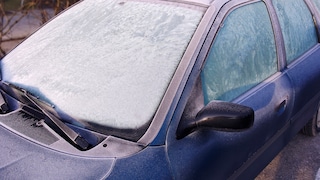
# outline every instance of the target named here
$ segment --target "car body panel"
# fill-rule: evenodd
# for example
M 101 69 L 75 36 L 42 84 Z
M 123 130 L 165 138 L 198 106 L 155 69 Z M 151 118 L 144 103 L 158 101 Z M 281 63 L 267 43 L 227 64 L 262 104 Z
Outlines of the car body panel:
M 270 78 L 250 92 L 248 96 L 244 95 L 243 99 L 237 103 L 252 107 L 255 111 L 255 121 L 253 127 L 243 132 L 215 132 L 211 130 L 203 130 L 190 135 L 180 140 L 175 140 L 175 129 L 173 128 L 171 132 L 169 130 L 168 149 L 168 155 L 175 173 L 185 172 L 183 174 L 178 174 L 175 176 L 192 179 L 198 177 L 208 178 L 209 179 L 214 178 L 223 179 L 228 178 L 230 174 L 234 174 L 233 170 L 238 168 L 259 150 L 259 148 L 269 141 L 279 130 L 289 122 L 289 118 L 293 107 L 293 99 L 291 99 L 293 93 L 290 80 L 286 74 L 278 74 Z M 190 168 L 188 162 L 194 162 L 201 171 L 196 169 L 187 173 L 186 171 Z M 199 172 L 203 173 L 206 169 L 206 174 L 196 174 Z M 211 172 L 214 177 L 208 176 Z M 205 168 L 200 164 L 206 164 Z M 218 163 L 220 167 L 216 167 Z M 235 153 L 238 146 L 239 148 Z M 285 104 L 280 103 L 285 102 Z
M 114 158 L 96 158 L 73 155 L 59 152 L 35 143 L 10 131 L 2 126 L 0 126 L 1 159 L 0 166 L 0 179 L 22 179 L 26 178 L 33 179 L 52 179 L 58 177 L 64 179 L 89 179 L 87 178 L 101 179 L 105 177 L 111 170 L 114 164 L 115 160 Z
M 108 179 L 166 179 L 172 179 L 172 175 L 166 153 L 166 146 L 149 146 L 138 153 L 133 156 L 121 158 L 118 158 L 116 161 L 112 171 L 108 177 Z M 140 173 L 142 172 L 149 172 L 147 173 Z
M 88 150 L 78 150 L 44 123 L 29 116 L 20 116 L 24 112 L 20 102 L 15 102 L 19 108 L 13 112 L 0 115 L 0 153 L 0 178 L 12 179 L 29 177 L 35 179 L 57 178 L 62 179 L 239 179 L 253 179 L 309 120 L 316 111 L 320 98 L 320 47 L 318 42 L 313 48 L 287 66 L 283 38 L 278 20 L 271 1 L 245 0 L 216 0 L 214 1 L 180 1 L 192 5 L 198 6 L 206 11 L 178 66 L 151 124 L 142 137 L 135 142 L 110 135 L 102 135 L 103 139 L 99 144 Z M 225 18 L 235 9 L 256 2 L 262 2 L 266 5 L 272 24 L 277 54 L 277 72 L 232 100 L 232 103 L 244 105 L 254 110 L 255 119 L 252 127 L 246 130 L 237 132 L 222 131 L 206 128 L 194 131 L 183 138 L 177 140 L 177 132 L 190 102 L 194 103 L 192 107 L 195 114 L 203 108 L 202 95 L 201 73 L 210 49 Z M 5 99 L 13 101 L 13 97 L 5 95 Z M 317 18 L 319 20 L 319 13 L 315 13 Z M 74 126 L 67 124 L 72 128 L 78 130 Z M 2 95 L 6 94 L 1 90 Z M 308 1 L 309 5 L 313 4 Z
M 196 132 L 183 140 L 175 141 L 173 137 L 168 137 L 168 150 L 170 161 L 180 163 L 173 163 L 173 169 L 177 176 L 186 179 L 200 178 L 209 179 L 215 178 L 220 179 L 243 177 L 241 178 L 253 178 L 270 160 L 264 157 L 269 155 L 269 157 L 275 156 L 284 145 L 291 139 L 292 135 L 297 133 L 296 129 L 290 127 L 290 122 L 295 102 L 295 97 L 296 91 L 293 86 L 294 82 L 291 76 L 290 70 L 287 71 L 285 65 L 285 52 L 283 47 L 278 45 L 284 43 L 276 38 L 278 46 L 278 53 L 279 69 L 282 70 L 261 84 L 249 91 L 250 97 L 243 96 L 234 101 L 254 108 L 256 117 L 253 128 L 241 133 L 234 133 L 212 132 L 208 129 L 203 132 Z M 185 173 L 189 168 L 187 162 L 194 162 L 199 169 Z M 226 6 L 228 10 L 234 7 L 238 4 L 230 2 Z M 319 58 L 313 58 L 316 63 L 304 62 L 311 66 L 318 63 Z M 274 29 L 276 36 L 282 37 L 278 28 Z M 319 75 L 314 75 L 314 82 L 319 82 Z M 215 33 L 218 27 L 214 25 L 211 31 Z M 313 69 L 319 73 L 319 66 L 315 65 Z M 312 110 L 306 114 L 311 117 L 315 111 Z M 169 136 L 174 136 L 175 129 L 169 132 Z M 240 153 L 245 158 L 238 162 Z M 226 16 L 222 13 L 221 18 L 217 17 L 216 22 Z M 310 97 L 320 91 L 316 88 Z M 295 71 L 296 76 L 300 75 L 299 71 Z M 234 171 L 228 171 L 231 165 Z M 201 171 L 206 173 L 202 174 L 196 174 Z M 275 18 L 275 13 L 269 16 Z M 317 105 L 311 103 L 308 107 Z M 310 75 L 316 72 L 309 72 Z M 186 145 L 188 148 L 181 148 Z M 304 103 L 298 102 L 298 104 L 306 104 Z M 237 145 L 239 149 L 235 151 Z M 207 155 L 202 156 L 202 152 Z M 219 168 L 215 166 L 219 163 Z M 215 175 L 210 178 L 210 174 Z M 308 78 L 307 74 L 304 78 Z M 295 113 L 299 109 L 295 109 Z M 223 152 L 223 157 L 220 156 Z M 208 37 L 213 36 L 209 34 Z M 252 149 L 245 149 L 249 147 Z M 210 166 L 211 163 L 215 165 Z M 232 164 L 226 162 L 232 162 Z
M 293 111 L 298 113 L 303 107 L 303 106 L 313 99 L 315 94 L 319 93 L 320 89 L 319 78 L 320 73 L 319 71 L 320 63 L 319 59 L 320 55 L 320 48 L 317 44 L 315 47 L 305 54 L 305 55 L 288 66 L 287 72 L 291 80 L 292 80 L 293 88 L 295 92 L 295 100 L 296 102 Z M 316 108 L 316 103 L 315 106 Z

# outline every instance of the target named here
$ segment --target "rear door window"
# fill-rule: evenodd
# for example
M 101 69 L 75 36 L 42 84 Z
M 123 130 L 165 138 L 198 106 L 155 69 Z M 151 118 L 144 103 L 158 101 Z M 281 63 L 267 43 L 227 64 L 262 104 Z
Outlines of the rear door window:
M 213 100 L 217 100 L 230 101 L 264 80 L 273 74 L 277 71 L 277 62 L 276 49 L 273 30 L 271 24 L 268 12 L 264 3 L 260 2 L 242 6 L 235 9 L 225 18 L 209 52 L 208 56 L 201 75 L 205 104 Z
M 317 44 L 317 37 L 315 25 L 311 14 L 307 6 L 303 0 L 273 0 L 273 4 L 280 23 L 281 29 L 283 35 L 285 46 L 287 62 L 289 63 L 296 59 L 316 44 Z M 319 5 L 319 0 L 315 3 Z

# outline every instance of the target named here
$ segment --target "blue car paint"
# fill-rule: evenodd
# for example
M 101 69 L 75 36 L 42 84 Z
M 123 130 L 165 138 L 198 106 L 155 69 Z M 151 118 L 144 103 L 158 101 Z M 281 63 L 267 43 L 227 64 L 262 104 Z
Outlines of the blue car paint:
M 136 144 L 144 147 L 140 150 L 121 157 L 112 156 L 108 157 L 96 157 L 70 154 L 46 147 L 31 141 L 24 137 L 9 130 L 1 125 L 0 130 L 1 155 L 0 170 L 0 177 L 7 178 L 22 178 L 29 177 L 33 179 L 46 179 L 50 177 L 59 177 L 59 179 L 100 179 L 104 178 L 117 179 L 169 179 L 173 178 L 182 179 L 211 179 L 242 178 L 252 178 L 288 143 L 291 138 L 312 116 L 317 107 L 320 97 L 319 69 L 320 65 L 320 49 L 318 45 L 308 54 L 312 55 L 306 59 L 303 57 L 266 81 L 234 101 L 253 108 L 256 112 L 260 111 L 252 128 L 242 132 L 219 132 L 208 129 L 197 131 L 180 140 L 176 140 L 176 132 L 187 98 L 192 92 L 192 87 L 200 72 L 201 58 L 196 61 L 194 65 L 187 65 L 192 74 L 186 73 L 183 78 L 187 86 L 180 85 L 176 94 L 171 102 L 169 111 L 155 139 L 149 144 Z M 302 116 L 308 117 L 302 120 Z M 6 117 L 1 115 L 0 119 Z M 120 146 L 118 150 L 122 151 Z
M 286 111 L 281 114 L 274 110 L 278 101 L 282 96 L 273 92 L 283 92 L 286 98 L 287 96 L 285 89 L 292 94 L 290 83 L 287 77 L 285 75 L 274 79 L 275 83 L 264 84 L 262 88 L 257 87 L 255 93 L 250 93 L 251 98 L 247 98 L 241 103 L 253 108 L 256 112 L 261 111 L 258 116 L 256 116 L 253 127 L 243 132 L 236 132 L 232 133 L 228 132 L 219 132 L 208 130 L 200 131 L 190 135 L 181 140 L 175 140 L 175 134 L 176 130 L 175 125 L 171 124 L 168 143 L 168 155 L 174 171 L 176 177 L 183 177 L 182 179 L 189 177 L 192 179 L 197 177 L 210 178 L 209 173 L 218 179 L 226 179 L 232 174 L 234 170 L 239 168 L 256 152 L 265 144 L 288 122 L 293 104 L 292 100 L 287 99 L 287 103 Z M 188 162 L 193 162 L 194 167 L 201 168 L 193 171 L 187 171 L 190 167 Z M 275 112 L 272 114 L 268 113 L 270 112 Z M 202 167 L 204 163 L 206 166 Z M 259 137 L 265 137 L 262 139 Z
M 117 159 L 114 167 L 111 173 L 108 177 L 108 179 L 166 179 L 172 179 L 173 177 L 170 169 L 170 165 L 167 157 L 166 146 L 149 146 L 140 152 L 134 155 L 129 157 L 121 158 Z
M 319 43 L 318 45 L 305 54 L 306 55 L 292 64 L 289 65 L 287 71 L 290 78 L 292 80 L 293 88 L 295 92 L 295 104 L 293 112 L 299 112 L 303 107 L 303 106 L 313 99 L 315 95 L 319 94 L 320 85 L 319 80 L 320 73 L 319 71 L 320 63 L 319 59 L 320 55 L 320 48 Z
M 0 165 L 0 179 L 77 179 L 103 179 L 111 171 L 115 162 L 115 158 L 98 158 L 77 156 L 57 151 L 32 142 L 1 126 L 0 127 L 1 158 Z

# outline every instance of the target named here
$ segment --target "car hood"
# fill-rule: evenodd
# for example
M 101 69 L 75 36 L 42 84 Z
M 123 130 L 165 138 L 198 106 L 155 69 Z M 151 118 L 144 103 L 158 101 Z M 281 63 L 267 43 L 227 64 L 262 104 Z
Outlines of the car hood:
M 0 176 L 6 177 L 6 179 L 23 179 L 27 177 L 30 179 L 45 179 L 59 177 L 59 179 L 101 179 L 107 176 L 110 173 L 116 158 L 98 158 L 73 155 L 57 151 L 32 142 L 14 133 L 7 129 L 0 123 L 0 145 L 1 143 L 0 152 Z

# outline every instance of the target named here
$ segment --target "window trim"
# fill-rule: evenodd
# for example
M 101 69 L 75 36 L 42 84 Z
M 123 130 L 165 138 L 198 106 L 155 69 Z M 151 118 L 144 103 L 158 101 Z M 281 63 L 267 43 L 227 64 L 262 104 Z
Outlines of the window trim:
M 272 7 L 272 3 L 270 1 L 260 0 L 255 0 L 251 1 L 243 0 L 239 2 L 234 2 L 234 1 L 226 3 L 220 10 L 213 24 L 202 49 L 200 53 L 202 54 L 201 59 L 201 67 L 200 71 L 198 75 L 199 77 L 203 70 L 207 60 L 208 56 L 220 29 L 221 23 L 222 25 L 228 15 L 236 9 L 246 5 L 252 4 L 257 2 L 261 2 L 265 4 L 267 12 L 268 12 L 272 30 L 273 30 L 276 52 L 277 71 L 272 74 L 265 79 L 260 82 L 239 95 L 239 96 L 235 97 L 231 102 L 237 101 L 246 97 L 248 93 L 255 91 L 266 85 L 268 81 L 277 77 L 282 73 L 278 73 L 284 71 L 286 67 L 284 43 L 281 39 L 282 39 L 282 35 L 279 23 L 277 20 L 277 16 L 275 12 Z
M 280 23 L 280 21 L 276 12 L 275 6 L 273 4 L 273 0 L 269 0 L 271 1 L 266 1 L 267 4 L 269 4 L 269 8 L 272 12 L 275 25 L 276 30 L 277 28 L 277 33 L 278 37 L 276 37 L 277 42 L 278 41 L 281 41 L 281 45 L 283 50 L 282 53 L 283 53 L 281 61 L 282 66 L 281 64 L 280 70 L 283 71 L 291 64 L 295 61 L 296 61 L 302 57 L 309 51 L 318 45 L 320 41 L 320 26 L 317 25 L 316 19 L 319 19 L 318 23 L 319 21 L 320 23 L 320 19 L 315 17 L 314 14 L 314 10 L 311 4 L 310 0 L 303 0 L 303 1 L 306 5 L 307 9 L 308 8 L 313 20 L 316 32 L 317 38 L 318 43 L 314 45 L 303 53 L 295 58 L 289 62 L 288 62 L 287 58 L 287 54 L 286 50 L 284 37 L 282 31 Z M 319 14 L 320 14 L 320 13 L 316 13 Z
M 307 7 L 308 7 L 313 19 L 315 25 L 318 38 L 318 43 L 320 43 L 320 7 L 318 11 L 314 2 L 313 1 L 315 0 L 304 0 L 307 5 Z

